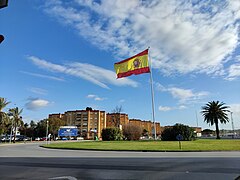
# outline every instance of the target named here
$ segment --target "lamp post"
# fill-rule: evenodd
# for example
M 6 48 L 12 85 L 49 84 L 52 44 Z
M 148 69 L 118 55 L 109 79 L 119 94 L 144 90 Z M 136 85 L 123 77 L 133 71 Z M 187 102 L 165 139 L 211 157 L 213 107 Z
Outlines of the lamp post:
M 11 121 L 11 127 L 10 134 L 9 143 L 11 143 L 12 136 L 13 124 L 13 117 L 12 119 L 13 114 L 9 112 L 8 115 L 10 117 Z
M 47 121 L 46 132 L 46 144 L 48 144 L 48 125 L 49 121 L 47 119 L 46 123 Z
M 231 116 L 232 129 L 233 133 L 232 137 L 234 140 L 234 133 L 235 135 L 234 128 L 233 117 L 232 116 L 233 112 L 230 112 Z

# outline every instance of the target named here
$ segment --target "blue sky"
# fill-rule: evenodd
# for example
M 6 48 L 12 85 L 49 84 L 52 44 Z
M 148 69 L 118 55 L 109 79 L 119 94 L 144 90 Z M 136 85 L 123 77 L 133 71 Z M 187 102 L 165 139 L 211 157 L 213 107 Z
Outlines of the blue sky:
M 233 113 L 234 127 L 240 129 L 240 32 L 240 0 L 206 1 L 197 0 L 187 1 L 171 0 L 167 1 L 109 0 L 74 0 L 70 1 L 56 0 L 47 1 L 27 0 L 24 1 L 9 1 L 8 7 L 0 10 L 0 34 L 4 35 L 5 39 L 0 45 L 0 96 L 8 99 L 11 103 L 8 108 L 17 106 L 24 109 L 23 118 L 24 122 L 37 121 L 47 118 L 49 113 L 62 113 L 68 110 L 84 109 L 89 106 L 93 108 L 111 112 L 117 106 L 122 106 L 124 112 L 129 114 L 129 118 L 138 118 L 144 120 L 151 120 L 152 114 L 149 74 L 144 74 L 127 78 L 117 79 L 113 68 L 114 63 L 134 55 L 150 47 L 150 56 L 152 60 L 152 69 L 154 85 L 156 121 L 160 122 L 163 126 L 181 123 L 193 126 L 199 125 L 203 128 L 215 128 L 204 123 L 200 113 L 201 107 L 209 101 L 224 101 Z M 226 125 L 221 125 L 220 128 L 231 129 L 231 122 Z

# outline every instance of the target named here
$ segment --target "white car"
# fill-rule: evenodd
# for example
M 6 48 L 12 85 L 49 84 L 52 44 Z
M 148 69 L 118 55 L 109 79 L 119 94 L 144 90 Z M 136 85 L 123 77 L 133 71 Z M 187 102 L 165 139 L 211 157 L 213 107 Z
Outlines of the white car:
M 34 139 L 36 140 L 34 141 L 40 141 L 40 138 L 38 137 Z

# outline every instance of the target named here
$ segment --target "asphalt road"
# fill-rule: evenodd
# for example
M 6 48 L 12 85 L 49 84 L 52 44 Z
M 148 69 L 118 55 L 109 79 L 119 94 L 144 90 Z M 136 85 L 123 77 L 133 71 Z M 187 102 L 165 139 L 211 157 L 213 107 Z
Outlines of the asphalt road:
M 96 179 L 151 179 L 182 179 L 186 180 L 191 179 L 200 180 L 209 179 L 214 180 L 216 179 L 221 180 L 236 179 L 240 174 L 240 152 L 197 152 L 193 153 L 185 152 L 172 153 L 168 152 L 112 152 L 90 151 L 58 150 L 46 149 L 38 147 L 39 144 L 32 144 L 27 144 L 5 145 L 0 145 L 0 179 L 69 179 L 73 180 L 80 179 L 85 179 L 89 180 Z

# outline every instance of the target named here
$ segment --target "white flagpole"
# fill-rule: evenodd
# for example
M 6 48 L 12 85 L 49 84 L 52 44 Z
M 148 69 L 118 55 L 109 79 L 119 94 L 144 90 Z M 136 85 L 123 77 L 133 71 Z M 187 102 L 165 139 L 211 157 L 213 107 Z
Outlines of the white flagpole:
M 156 134 L 156 130 L 155 115 L 155 111 L 154 98 L 154 94 L 153 83 L 152 68 L 152 63 L 150 55 L 150 52 L 148 52 L 149 60 L 150 64 L 149 62 L 150 70 L 150 78 L 151 88 L 152 104 L 152 117 L 154 125 L 154 140 L 155 140 L 157 139 Z M 151 47 L 148 47 L 148 51 L 150 48 Z

